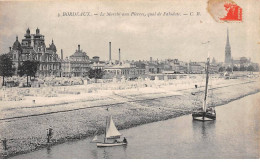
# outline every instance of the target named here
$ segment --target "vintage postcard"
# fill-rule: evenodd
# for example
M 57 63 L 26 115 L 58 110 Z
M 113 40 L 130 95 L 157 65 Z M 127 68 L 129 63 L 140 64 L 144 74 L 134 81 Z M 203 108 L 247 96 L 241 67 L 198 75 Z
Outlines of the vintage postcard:
M 256 0 L 133 0 L 92 0 L 34 1 L 0 1 L 0 159 L 13 159 L 259 159 L 260 136 L 260 132 L 260 92 L 259 82 L 260 44 L 260 1 Z

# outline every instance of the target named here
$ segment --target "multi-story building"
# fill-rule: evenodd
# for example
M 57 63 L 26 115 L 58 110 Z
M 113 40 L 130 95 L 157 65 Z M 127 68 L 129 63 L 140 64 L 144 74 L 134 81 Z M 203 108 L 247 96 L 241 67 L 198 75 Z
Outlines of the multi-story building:
M 70 61 L 68 57 L 66 57 L 66 58 L 61 60 L 61 76 L 64 77 L 71 77 L 71 66 Z
M 180 61 L 177 59 L 172 59 L 174 60 L 168 59 L 167 61 L 167 65 L 168 63 L 171 67 L 171 70 L 175 72 L 173 73 L 187 73 L 188 69 L 188 64 L 182 61 Z
M 200 63 L 196 62 L 190 62 L 189 65 L 189 73 L 196 74 L 200 74 L 204 72 L 206 70 L 204 68 Z
M 145 75 L 146 73 L 146 64 L 140 61 L 134 63 L 135 65 L 135 69 L 136 67 L 135 71 L 135 75 L 142 76 L 140 75 Z
M 80 49 L 80 45 L 78 45 L 78 48 L 73 55 L 70 56 L 69 60 L 70 66 L 70 70 L 71 76 L 78 77 L 83 77 L 87 76 L 87 74 L 90 68 L 90 65 L 91 61 L 89 60 L 89 56 L 87 56 L 86 52 L 84 52 Z
M 216 64 L 210 64 L 209 69 L 209 73 L 218 73 L 219 71 L 220 66 Z
M 101 59 L 97 56 L 94 56 L 91 60 L 90 67 L 93 69 L 99 69 L 103 70 L 106 64 L 104 61 L 100 61 L 99 59 Z
M 61 68 L 60 59 L 57 53 L 56 47 L 53 40 L 49 47 L 46 47 L 45 42 L 44 35 L 40 34 L 40 29 L 36 28 L 36 34 L 32 34 L 30 33 L 30 29 L 28 28 L 24 36 L 26 38 L 22 39 L 22 43 L 19 42 L 18 37 L 17 35 L 16 37 L 16 41 L 14 42 L 12 47 L 10 47 L 10 51 L 9 53 L 12 57 L 13 62 L 16 69 L 16 75 L 17 73 L 18 66 L 20 66 L 24 61 L 31 60 L 39 61 L 39 65 L 38 70 L 36 74 L 36 76 L 60 76 L 61 74 Z

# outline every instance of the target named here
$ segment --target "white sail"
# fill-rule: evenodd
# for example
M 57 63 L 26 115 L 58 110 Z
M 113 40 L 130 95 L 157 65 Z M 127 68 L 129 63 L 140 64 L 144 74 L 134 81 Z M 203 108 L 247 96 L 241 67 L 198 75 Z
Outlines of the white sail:
M 108 122 L 106 132 L 106 138 L 118 138 L 122 135 L 121 134 L 117 129 L 112 119 L 112 116 L 110 116 L 110 120 Z
M 209 73 L 209 68 L 210 64 L 209 66 L 210 60 L 209 56 L 207 59 L 206 68 L 206 80 L 205 91 L 205 95 L 203 103 L 203 111 L 206 112 L 207 108 L 207 103 L 208 91 L 208 87 Z
M 205 100 L 203 100 L 203 111 L 206 112 L 207 108 L 207 101 Z
M 98 140 L 97 135 L 95 135 L 92 141 L 92 142 L 96 142 Z

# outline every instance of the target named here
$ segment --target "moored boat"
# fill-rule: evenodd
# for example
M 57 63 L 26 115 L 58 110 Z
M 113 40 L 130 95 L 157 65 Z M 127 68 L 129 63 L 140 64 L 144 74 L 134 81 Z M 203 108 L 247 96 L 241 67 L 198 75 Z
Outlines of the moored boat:
M 202 108 L 195 110 L 193 110 L 192 114 L 193 120 L 208 121 L 212 120 L 216 120 L 216 112 L 214 107 L 208 107 L 207 105 L 208 89 L 209 73 L 210 60 L 208 57 L 206 64 L 206 79 L 205 92 L 203 101 L 203 105 Z

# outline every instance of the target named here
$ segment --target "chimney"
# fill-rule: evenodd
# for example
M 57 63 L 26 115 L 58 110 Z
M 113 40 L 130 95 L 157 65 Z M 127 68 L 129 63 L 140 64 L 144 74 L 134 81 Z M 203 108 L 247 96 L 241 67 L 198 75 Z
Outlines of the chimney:
M 150 57 L 150 62 L 152 62 L 152 57 Z
M 80 45 L 78 45 L 78 51 L 80 51 Z
M 9 47 L 9 51 L 11 52 L 11 47 Z
M 63 49 L 61 49 L 61 60 L 63 60 Z
M 119 50 L 119 65 L 121 61 L 120 47 Z
M 111 61 L 111 42 L 109 42 L 109 61 Z

